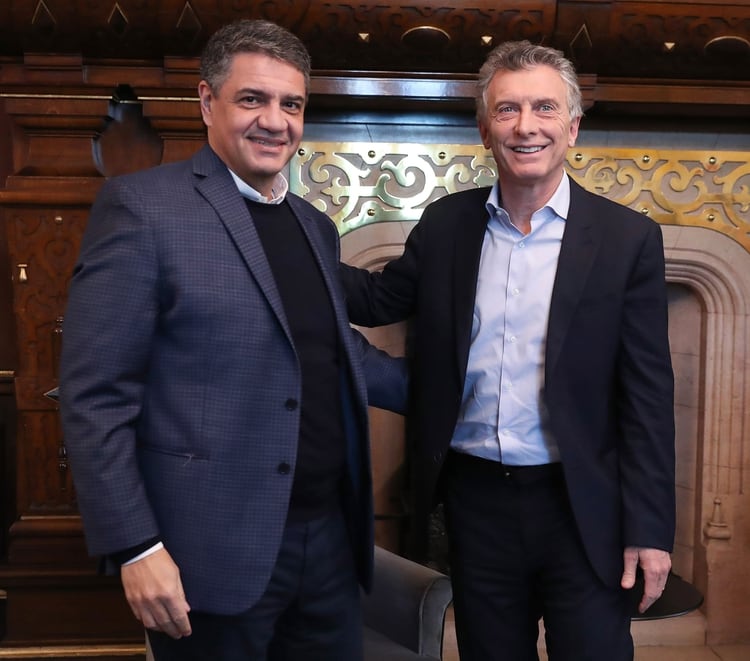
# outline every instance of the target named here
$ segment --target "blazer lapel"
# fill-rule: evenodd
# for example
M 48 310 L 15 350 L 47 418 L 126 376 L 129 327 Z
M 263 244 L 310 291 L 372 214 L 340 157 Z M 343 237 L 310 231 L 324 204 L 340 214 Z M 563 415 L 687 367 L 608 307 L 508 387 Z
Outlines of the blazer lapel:
M 227 168 L 209 147 L 205 147 L 194 156 L 194 173 L 199 177 L 195 187 L 212 206 L 231 237 L 256 282 L 263 293 L 289 340 L 293 344 L 281 299 L 269 264 L 247 207 L 238 189 Z
M 570 184 L 571 196 L 570 207 L 561 246 L 556 275 L 552 293 L 548 325 L 545 367 L 545 375 L 547 379 L 552 372 L 558 358 L 570 325 L 572 315 L 581 297 L 600 243 L 600 233 L 596 229 L 596 220 L 588 206 L 584 190 L 571 179 Z
M 362 465 L 362 442 L 367 440 L 367 420 L 359 414 L 366 409 L 367 393 L 364 374 L 360 366 L 360 357 L 351 338 L 349 321 L 344 301 L 345 297 L 338 278 L 338 273 L 331 270 L 330 266 L 338 267 L 339 259 L 337 252 L 331 252 L 332 244 L 324 237 L 319 223 L 309 217 L 307 204 L 292 194 L 288 194 L 287 199 L 311 248 L 313 256 L 320 270 L 329 298 L 333 310 L 340 343 L 347 362 L 341 368 L 342 376 L 349 373 L 349 378 L 342 383 L 341 392 L 344 402 L 344 423 L 347 430 L 348 445 L 350 454 L 349 461 L 352 470 Z M 354 393 L 354 401 L 350 401 L 350 393 Z M 338 232 L 331 224 L 331 232 Z M 369 451 L 366 444 L 364 450 Z M 350 416 L 346 411 L 352 411 Z
M 482 246 L 488 220 L 485 204 L 491 188 L 484 187 L 472 191 L 465 207 L 467 211 L 463 217 L 458 220 L 459 226 L 453 236 L 455 240 L 454 247 L 453 273 L 456 350 L 456 359 L 459 388 L 463 388 L 468 360 L 471 338 L 478 275 Z
M 324 251 L 330 250 L 320 232 L 317 223 L 309 220 L 303 203 L 293 195 L 289 194 L 287 199 L 311 248 L 313 255 L 322 275 L 335 315 L 338 327 L 340 332 L 344 322 L 348 325 L 348 319 L 342 303 L 343 297 L 335 279 L 337 276 L 330 271 L 329 264 L 338 264 L 337 254 L 330 255 L 328 262 L 323 256 Z
M 318 223 L 310 221 L 305 206 L 296 196 L 289 194 L 287 199 L 308 241 L 314 258 L 319 268 L 327 290 L 336 321 L 337 329 L 340 335 L 341 344 L 346 352 L 349 364 L 356 364 L 357 357 L 353 355 L 353 348 L 348 336 L 349 322 L 344 303 L 345 299 L 338 280 L 338 274 L 331 271 L 330 265 L 338 265 L 338 254 L 330 254 L 326 260 L 325 252 L 331 252 L 331 248 L 322 235 Z M 362 389 L 360 394 L 365 393 Z

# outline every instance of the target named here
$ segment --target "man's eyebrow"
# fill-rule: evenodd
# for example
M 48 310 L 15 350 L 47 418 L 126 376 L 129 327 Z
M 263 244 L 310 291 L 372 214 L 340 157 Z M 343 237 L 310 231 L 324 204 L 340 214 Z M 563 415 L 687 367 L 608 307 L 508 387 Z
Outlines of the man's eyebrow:
M 545 104 L 554 105 L 554 106 L 559 105 L 559 101 L 551 97 L 541 97 L 530 100 L 531 105 L 534 106 Z M 495 103 L 494 108 L 499 108 L 503 106 L 510 105 L 515 106 L 522 105 L 523 102 L 516 99 L 500 99 Z
M 244 87 L 246 88 L 241 88 L 236 91 L 236 97 L 240 98 L 244 96 L 252 96 L 262 100 L 266 100 L 271 98 L 276 95 L 265 90 L 251 87 Z M 280 99 L 284 102 L 296 102 L 301 104 L 305 103 L 306 98 L 304 95 L 292 94 L 282 95 Z
M 297 102 L 303 104 L 305 103 L 306 97 L 303 95 L 291 94 L 284 97 L 282 99 L 287 102 L 293 101 L 291 102 Z
M 243 96 L 250 95 L 250 96 L 266 98 L 269 96 L 268 93 L 260 89 L 256 89 L 251 87 L 244 87 L 246 88 L 241 88 L 236 91 L 236 94 L 238 97 Z

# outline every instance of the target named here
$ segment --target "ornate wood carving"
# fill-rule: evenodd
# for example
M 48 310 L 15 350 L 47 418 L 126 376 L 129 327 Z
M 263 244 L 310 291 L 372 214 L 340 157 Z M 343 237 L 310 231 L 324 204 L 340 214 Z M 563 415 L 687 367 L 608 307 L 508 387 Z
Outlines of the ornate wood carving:
M 746 2 L 718 2 L 714 0 L 669 0 L 661 2 L 647 2 L 636 0 L 561 0 L 558 4 L 558 23 L 555 44 L 571 56 L 581 71 L 594 72 L 609 78 L 640 78 L 749 80 L 747 69 L 740 64 L 750 62 L 750 8 Z
M 750 7 L 745 3 L 719 6 L 715 3 L 681 3 L 615 2 L 610 17 L 611 34 L 619 30 L 617 45 L 620 55 L 610 56 L 611 75 L 659 76 L 678 77 L 690 66 L 693 78 L 708 78 L 716 72 L 726 79 L 746 79 L 747 75 L 734 62 L 735 57 L 742 59 L 750 53 Z M 633 53 L 636 65 L 626 65 L 627 58 L 621 57 L 622 52 Z M 654 70 L 654 62 L 650 55 L 657 56 L 658 69 Z
M 57 384 L 63 318 L 66 293 L 88 212 L 87 208 L 65 207 L 41 207 L 30 205 L 26 207 L 11 206 L 1 210 L 0 217 L 5 227 L 13 282 L 13 308 L 16 327 L 18 369 L 15 384 L 18 419 L 15 458 L 15 521 L 10 529 L 7 552 L 9 562 L 23 565 L 31 562 L 53 564 L 59 563 L 59 557 L 46 546 L 39 544 L 38 539 L 55 540 L 55 517 L 77 515 L 75 495 L 56 404 L 43 395 Z M 67 556 L 70 563 L 85 558 L 81 541 L 80 524 L 73 534 L 67 532 L 52 546 L 71 546 L 77 551 Z
M 106 123 L 101 132 L 95 139 L 93 145 L 93 158 L 99 173 L 106 177 L 137 171 L 161 164 L 163 156 L 163 140 L 144 117 L 141 103 L 133 99 L 111 102 Z
M 59 338 L 57 319 L 63 315 L 67 288 L 79 247 L 79 243 L 87 217 L 87 210 L 74 208 L 34 209 L 11 208 L 6 210 L 4 219 L 9 240 L 9 251 L 11 263 L 16 271 L 14 275 L 14 311 L 17 322 L 16 330 L 18 344 L 19 376 L 16 382 L 18 407 L 26 410 L 54 410 L 54 403 L 43 397 L 43 393 L 56 385 Z
M 0 7 L 0 57 L 17 57 L 25 53 L 50 52 L 76 54 L 90 61 L 97 58 L 159 60 L 167 56 L 196 56 L 210 34 L 222 24 L 238 18 L 259 17 L 276 21 L 295 31 L 310 48 L 316 70 L 458 73 L 475 73 L 489 48 L 502 40 L 525 38 L 559 47 L 576 61 L 581 71 L 602 77 L 749 80 L 750 53 L 750 8 L 745 2 L 708 0 L 522 0 L 512 3 L 478 0 L 450 5 L 423 0 L 383 2 L 328 2 L 324 0 L 237 0 L 228 4 L 209 0 L 163 0 L 157 4 L 133 0 L 74 1 L 66 0 L 6 0 Z

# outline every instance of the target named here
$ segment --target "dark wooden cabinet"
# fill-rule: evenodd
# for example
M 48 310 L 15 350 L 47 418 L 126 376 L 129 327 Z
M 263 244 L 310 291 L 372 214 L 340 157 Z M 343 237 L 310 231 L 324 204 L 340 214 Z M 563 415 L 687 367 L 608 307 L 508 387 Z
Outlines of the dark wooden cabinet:
M 138 654 L 143 644 L 143 629 L 131 614 L 117 577 L 100 576 L 96 559 L 88 558 L 56 402 L 44 395 L 57 384 L 67 290 L 92 202 L 105 178 L 188 157 L 204 143 L 204 133 L 197 102 L 197 64 L 195 59 L 171 60 L 155 65 L 140 63 L 86 65 L 78 55 L 26 55 L 22 60 L 0 61 L 0 272 L 2 279 L 0 313 L 7 322 L 0 325 L 2 385 L 0 414 L 0 460 L 3 525 L 0 552 L 0 647 L 80 645 L 77 655 L 85 655 L 91 645 L 102 645 L 95 656 L 107 658 L 107 645 L 127 645 Z
M 107 645 L 131 645 L 125 649 L 138 654 L 143 642 L 143 629 L 131 614 L 117 577 L 100 576 L 96 559 L 88 558 L 56 402 L 44 395 L 57 384 L 67 290 L 92 202 L 105 178 L 188 157 L 203 144 L 204 134 L 195 92 L 198 80 L 196 60 L 188 58 L 159 65 L 86 66 L 78 56 L 37 55 L 0 65 L 0 271 L 4 277 L 2 311 L 13 323 L 0 325 L 0 338 L 6 342 L 0 356 L 10 364 L 2 373 L 3 420 L 0 426 L 3 530 L 0 541 L 0 647 L 80 645 L 77 655 L 85 655 L 92 644 L 101 646 L 95 656 L 107 658 Z M 138 86 L 142 97 L 137 97 L 132 86 Z
M 57 372 L 62 336 L 62 326 L 67 287 L 87 215 L 87 207 L 57 207 L 39 206 L 32 197 L 23 205 L 17 197 L 15 203 L 0 208 L 0 215 L 6 236 L 12 284 L 12 305 L 15 328 L 17 359 L 15 386 L 17 414 L 15 453 L 15 515 L 8 532 L 6 554 L 9 566 L 34 566 L 55 565 L 62 555 L 81 554 L 80 531 L 73 486 L 55 402 L 44 395 L 57 384 Z M 54 553 L 47 553 L 47 546 L 54 547 Z M 41 538 L 46 542 L 41 546 L 36 542 Z
M 75 496 L 54 401 L 43 395 L 57 384 L 57 372 L 62 336 L 62 326 L 67 286 L 79 246 L 80 239 L 87 217 L 87 208 L 60 208 L 29 206 L 7 207 L 2 211 L 8 244 L 9 261 L 13 272 L 13 309 L 16 328 L 18 363 L 16 384 L 16 400 L 20 415 L 18 422 L 17 455 L 18 478 L 16 508 L 21 519 L 43 516 L 70 516 L 76 513 Z M 10 545 L 9 560 L 25 556 Z
M 5 234 L 12 281 L 12 306 L 15 328 L 17 363 L 15 374 L 15 438 L 12 469 L 15 479 L 12 517 L 5 536 L 5 561 L 0 568 L 0 586 L 5 592 L 5 630 L 2 645 L 71 644 L 142 641 L 142 630 L 130 613 L 116 578 L 98 576 L 96 562 L 86 554 L 79 515 L 56 403 L 44 394 L 57 385 L 66 293 L 88 212 L 88 204 L 52 205 L 44 203 L 47 195 L 30 186 L 29 190 L 0 192 L 0 218 Z

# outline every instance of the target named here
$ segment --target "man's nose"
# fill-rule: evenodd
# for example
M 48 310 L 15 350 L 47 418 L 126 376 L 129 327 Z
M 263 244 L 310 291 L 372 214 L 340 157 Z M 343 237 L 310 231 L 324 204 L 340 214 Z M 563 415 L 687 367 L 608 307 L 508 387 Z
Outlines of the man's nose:
M 515 130 L 519 134 L 524 135 L 536 133 L 537 124 L 534 112 L 529 108 L 524 108 L 522 107 L 517 114 Z
M 268 130 L 275 131 L 283 130 L 286 126 L 286 120 L 283 110 L 279 104 L 273 103 L 269 103 L 264 106 L 261 111 L 258 118 L 258 124 L 259 126 Z

